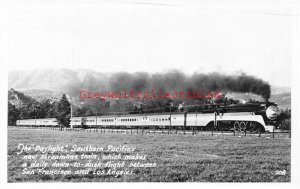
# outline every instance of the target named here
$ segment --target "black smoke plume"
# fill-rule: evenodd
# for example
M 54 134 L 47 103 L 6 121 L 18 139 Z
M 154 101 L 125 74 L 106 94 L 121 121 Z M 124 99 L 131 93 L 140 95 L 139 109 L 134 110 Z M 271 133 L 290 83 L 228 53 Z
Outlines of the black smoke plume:
M 110 90 L 125 90 L 123 89 L 139 91 L 137 90 L 149 90 L 153 89 L 166 91 L 179 90 L 185 91 L 190 90 L 199 90 L 214 91 L 229 92 L 227 91 L 236 92 L 241 92 L 245 93 L 247 92 L 262 96 L 264 99 L 269 100 L 271 91 L 270 86 L 267 82 L 260 79 L 247 75 L 243 73 L 238 75 L 226 75 L 217 73 L 203 74 L 198 74 L 196 73 L 190 76 L 186 75 L 178 70 L 174 70 L 164 73 L 160 73 L 150 74 L 143 72 L 139 72 L 131 74 L 124 72 L 116 73 L 110 76 Z

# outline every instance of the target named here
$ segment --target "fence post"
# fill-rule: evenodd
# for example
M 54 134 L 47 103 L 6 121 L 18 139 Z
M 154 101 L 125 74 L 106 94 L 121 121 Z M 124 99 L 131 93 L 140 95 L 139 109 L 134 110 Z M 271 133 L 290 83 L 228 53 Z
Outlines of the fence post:
M 275 137 L 274 134 L 274 126 L 273 128 L 273 134 L 272 132 L 273 135 L 273 139 Z
M 222 136 L 223 134 L 223 125 L 221 121 L 220 123 L 221 128 Z
M 291 137 L 291 121 L 290 123 L 289 136 L 290 139 Z
M 213 135 L 213 131 L 214 129 L 217 125 L 217 112 L 215 110 L 214 115 L 214 123 L 212 131 L 212 135 Z

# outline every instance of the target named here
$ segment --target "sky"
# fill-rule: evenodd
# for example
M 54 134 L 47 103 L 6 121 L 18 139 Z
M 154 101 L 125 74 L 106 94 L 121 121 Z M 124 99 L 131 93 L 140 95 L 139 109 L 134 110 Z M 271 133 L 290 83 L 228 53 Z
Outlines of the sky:
M 15 0 L 8 6 L 5 33 L 8 71 L 44 68 L 82 68 L 95 70 L 101 72 L 114 72 L 125 71 L 130 72 L 145 71 L 150 73 L 161 72 L 177 69 L 187 74 L 217 72 L 226 74 L 245 73 L 266 80 L 272 85 L 290 87 L 291 83 L 293 28 L 293 21 L 295 14 L 292 9 L 296 1 L 272 0 L 254 0 L 242 1 L 230 0 L 226 1 L 218 0 L 149 0 L 109 0 L 41 1 L 29 0 L 25 1 Z

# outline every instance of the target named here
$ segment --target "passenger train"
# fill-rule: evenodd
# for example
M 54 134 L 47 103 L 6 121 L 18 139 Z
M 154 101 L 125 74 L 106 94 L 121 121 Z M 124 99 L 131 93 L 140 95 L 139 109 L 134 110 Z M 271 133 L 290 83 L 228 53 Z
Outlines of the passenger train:
M 158 128 L 184 129 L 191 130 L 229 130 L 237 132 L 271 132 L 275 129 L 276 119 L 279 115 L 279 111 L 277 107 L 273 105 L 264 108 L 264 111 L 242 111 L 238 112 L 234 111 L 211 111 L 207 112 L 203 111 L 198 113 L 196 112 L 183 112 L 140 114 L 114 115 L 100 116 L 75 117 L 71 117 L 70 128 L 100 128 L 107 127 L 124 129 L 129 128 L 147 128 L 151 127 Z M 55 127 L 59 127 L 57 120 L 54 118 L 46 118 L 44 119 L 37 119 L 17 120 L 17 126 L 32 126 Z

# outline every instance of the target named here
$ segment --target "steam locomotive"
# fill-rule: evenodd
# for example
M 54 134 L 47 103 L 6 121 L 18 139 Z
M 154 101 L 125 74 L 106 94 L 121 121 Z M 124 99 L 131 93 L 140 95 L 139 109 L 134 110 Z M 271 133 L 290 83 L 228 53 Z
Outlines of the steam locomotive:
M 272 132 L 278 124 L 279 109 L 275 103 L 259 103 L 255 104 L 248 104 L 228 106 L 215 106 L 208 109 L 203 109 L 198 112 L 180 112 L 140 114 L 114 115 L 98 116 L 76 117 L 72 117 L 70 124 L 71 128 L 108 128 L 106 127 L 123 129 L 130 128 L 166 128 L 175 129 L 198 130 L 216 130 L 242 132 Z M 17 126 L 32 126 L 55 127 L 60 126 L 55 118 L 46 118 L 44 119 L 37 119 L 17 120 Z

